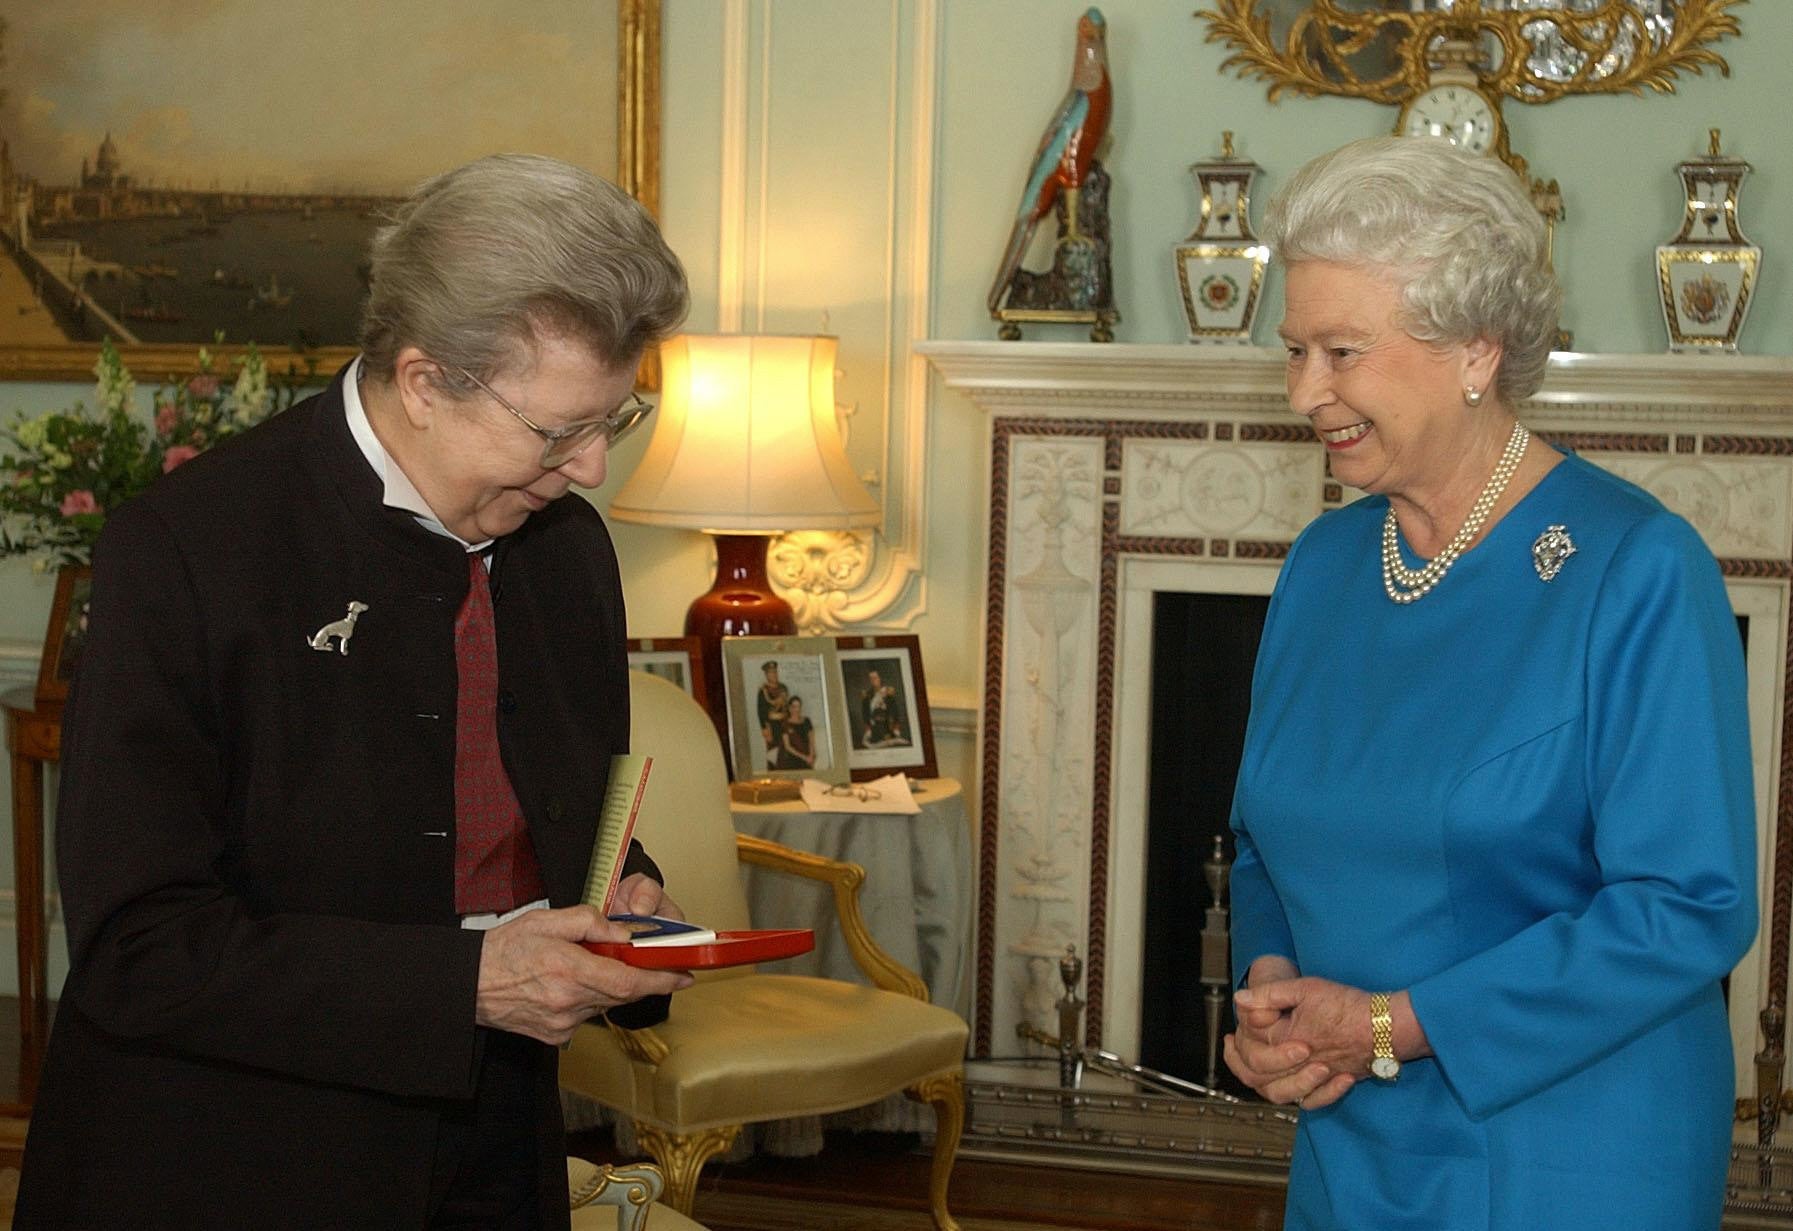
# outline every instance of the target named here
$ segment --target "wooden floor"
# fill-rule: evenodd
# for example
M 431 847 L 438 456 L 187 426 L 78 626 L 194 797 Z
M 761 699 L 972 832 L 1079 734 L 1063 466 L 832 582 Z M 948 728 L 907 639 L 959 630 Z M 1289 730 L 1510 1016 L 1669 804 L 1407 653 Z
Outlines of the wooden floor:
M 1092 1231 L 1272 1231 L 1282 1225 L 1282 1188 L 1071 1170 L 1047 1162 L 1034 1166 L 961 1158 L 955 1167 L 949 1199 L 954 1214 Z M 823 1153 L 807 1160 L 761 1157 L 705 1168 L 699 1194 L 716 1189 L 798 1201 L 821 1199 L 895 1209 L 925 1210 L 930 1160 L 916 1137 L 902 1134 L 830 1133 Z M 0 1106 L 17 1101 L 19 1071 L 17 998 L 0 997 Z M 597 1161 L 621 1161 L 606 1129 L 572 1136 L 569 1151 Z M 0 1113 L 0 1167 L 17 1166 L 26 1122 Z
M 958 1217 L 1006 1219 L 1044 1227 L 1078 1228 L 1082 1231 L 1274 1231 L 1283 1224 L 1283 1189 L 1275 1187 L 1066 1169 L 1049 1163 L 1026 1165 L 961 1158 L 955 1166 L 949 1197 L 950 1209 Z M 926 1210 L 929 1158 L 913 1135 L 830 1132 L 823 1153 L 809 1159 L 751 1158 L 741 1163 L 707 1166 L 699 1185 L 699 1214 L 705 1192 L 742 1192 L 791 1200 L 827 1200 L 896 1209 Z M 570 1151 L 596 1161 L 619 1161 L 606 1130 L 574 1136 Z

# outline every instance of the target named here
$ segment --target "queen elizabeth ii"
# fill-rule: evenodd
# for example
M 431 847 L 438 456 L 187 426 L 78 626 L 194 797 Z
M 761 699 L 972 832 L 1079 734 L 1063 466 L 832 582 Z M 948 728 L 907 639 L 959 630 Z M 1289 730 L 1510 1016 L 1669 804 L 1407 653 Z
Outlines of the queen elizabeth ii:
M 1544 375 L 1560 302 L 1540 217 L 1508 168 L 1435 140 L 1386 138 L 1352 143 L 1301 168 L 1270 208 L 1266 237 L 1286 266 L 1287 391 L 1340 482 L 1367 495 L 1310 525 L 1292 547 L 1266 617 L 1233 813 L 1237 1031 L 1224 1043 L 1228 1065 L 1265 1098 L 1303 1107 L 1287 1205 L 1287 1228 L 1700 1230 L 1719 1226 L 1732 1109 L 1733 1061 L 1720 982 L 1749 946 L 1756 926 L 1751 778 L 1740 643 L 1717 565 L 1691 527 L 1642 490 L 1533 435 L 1516 416 Z

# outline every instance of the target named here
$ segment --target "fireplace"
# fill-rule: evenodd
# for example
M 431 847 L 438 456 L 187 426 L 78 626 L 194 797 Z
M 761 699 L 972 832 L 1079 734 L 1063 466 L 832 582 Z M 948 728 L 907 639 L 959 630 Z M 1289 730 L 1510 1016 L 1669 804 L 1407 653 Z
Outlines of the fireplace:
M 978 797 L 979 824 L 973 1051 L 978 1056 L 1014 1054 L 1018 1023 L 1056 1030 L 1057 958 L 1072 944 L 1086 959 L 1086 1043 L 1175 1071 L 1189 1063 L 1150 1021 L 1151 983 L 1165 925 L 1143 906 L 1153 879 L 1184 886 L 1186 942 L 1193 948 L 1206 895 L 1195 850 L 1180 874 L 1153 868 L 1150 817 L 1159 791 L 1202 793 L 1200 823 L 1224 825 L 1225 764 L 1238 747 L 1203 746 L 1191 782 L 1169 785 L 1154 746 L 1164 723 L 1153 716 L 1154 637 L 1180 619 L 1248 675 L 1256 638 L 1250 624 L 1221 633 L 1218 613 L 1247 612 L 1270 593 L 1287 546 L 1311 518 L 1356 497 L 1331 479 L 1306 427 L 1285 407 L 1280 349 L 937 341 L 919 347 L 946 382 L 987 416 L 988 566 Z M 1758 1052 L 1772 1062 L 1785 1039 L 1764 1039 L 1759 1017 L 1770 1004 L 1786 1006 L 1793 855 L 1793 730 L 1788 727 L 1789 589 L 1793 582 L 1793 359 L 1732 356 L 1606 356 L 1557 354 L 1541 393 L 1520 411 L 1528 426 L 1653 492 L 1692 522 L 1720 560 L 1747 645 L 1763 931 L 1729 981 L 1739 1098 L 1755 1099 Z M 1764 1070 L 1765 1093 L 1779 1093 L 1781 1075 Z M 1200 686 L 1235 690 L 1219 674 Z
M 1146 846 L 1140 970 L 1138 1064 L 1241 1096 L 1247 1092 L 1217 1059 L 1219 1038 L 1233 1027 L 1230 998 L 1219 1002 L 1220 1021 L 1211 1037 L 1199 931 L 1214 895 L 1204 872 L 1204 857 L 1218 848 L 1227 863 L 1233 858 L 1228 817 L 1249 711 L 1252 671 L 1269 601 L 1261 595 L 1157 591 L 1152 598 Z

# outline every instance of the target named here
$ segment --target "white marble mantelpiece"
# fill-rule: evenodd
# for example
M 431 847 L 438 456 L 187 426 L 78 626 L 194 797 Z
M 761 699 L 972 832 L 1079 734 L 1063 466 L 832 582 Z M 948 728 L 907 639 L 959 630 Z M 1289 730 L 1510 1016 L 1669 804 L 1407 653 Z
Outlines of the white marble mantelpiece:
M 1304 423 L 1287 409 L 1280 348 L 1005 342 L 924 342 L 917 347 L 950 389 L 986 413 L 989 544 L 979 779 L 979 873 L 973 1051 L 980 1055 L 1012 1053 L 1017 1022 L 1056 1030 L 1057 956 L 1071 943 L 1087 958 L 1088 1043 L 1137 1054 L 1149 739 L 1151 596 L 1160 590 L 1268 594 L 1289 543 L 1310 518 L 1357 496 L 1331 479 Z M 1793 586 L 1793 358 L 1708 355 L 1554 355 L 1543 390 L 1519 412 L 1528 425 L 1652 491 L 1699 528 L 1723 566 L 1734 607 L 1747 616 L 1763 935 L 1731 977 L 1739 1095 L 1753 1093 L 1759 1010 L 1787 993 L 1789 880 L 1793 880 L 1793 753 L 1788 743 L 1789 586 Z

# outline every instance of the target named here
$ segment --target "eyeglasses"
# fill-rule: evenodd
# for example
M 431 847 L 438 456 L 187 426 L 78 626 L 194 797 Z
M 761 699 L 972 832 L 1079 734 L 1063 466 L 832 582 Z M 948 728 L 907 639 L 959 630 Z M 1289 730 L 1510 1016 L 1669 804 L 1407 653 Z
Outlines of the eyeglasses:
M 876 789 L 863 786 L 833 785 L 827 788 L 825 795 L 844 798 L 856 798 L 862 802 L 881 799 L 881 792 Z
M 539 464 L 545 470 L 556 469 L 572 461 L 601 437 L 613 444 L 640 424 L 654 408 L 632 391 L 629 401 L 608 415 L 551 429 L 537 425 L 485 382 L 466 369 L 455 368 L 545 441 Z

